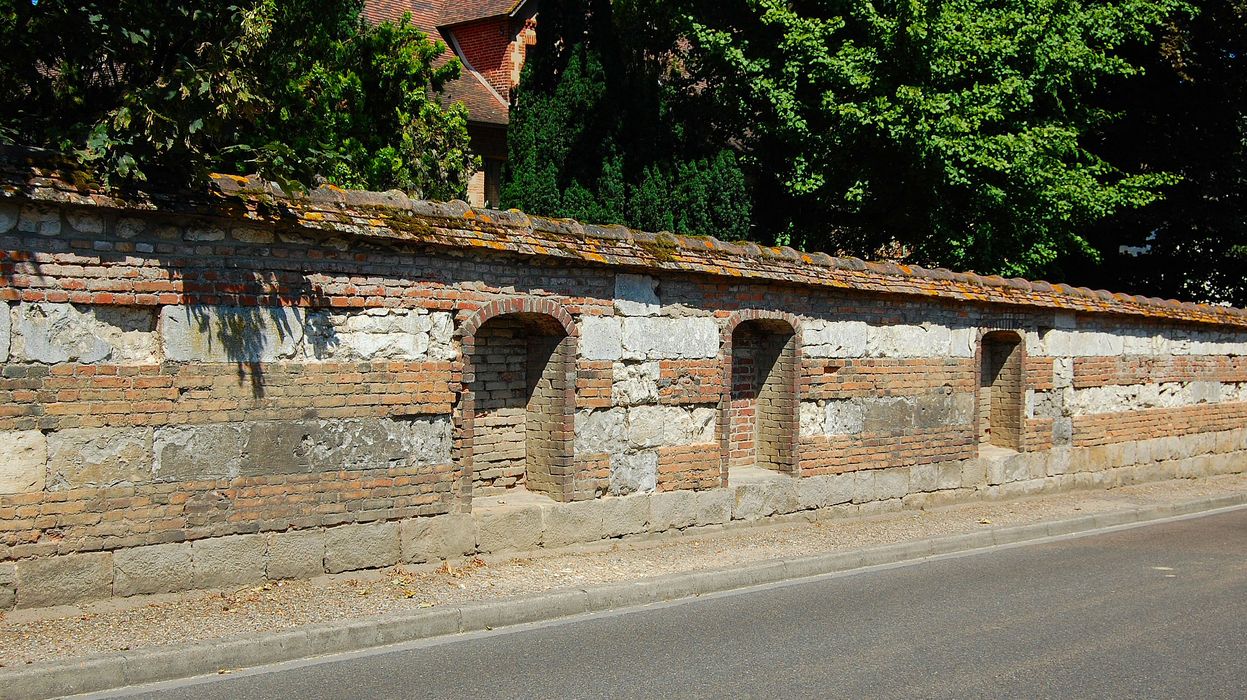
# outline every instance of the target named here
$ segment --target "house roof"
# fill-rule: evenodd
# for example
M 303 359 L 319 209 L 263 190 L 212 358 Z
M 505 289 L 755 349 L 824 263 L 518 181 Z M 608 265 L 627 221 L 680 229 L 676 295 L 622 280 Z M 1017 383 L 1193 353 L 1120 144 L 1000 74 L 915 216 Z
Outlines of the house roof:
M 366 0 L 363 12 L 365 18 L 374 23 L 400 20 L 405 13 L 411 13 L 413 24 L 434 39 L 441 39 L 447 44 L 446 57 L 454 56 L 448 34 L 442 29 L 449 26 L 513 13 L 524 4 L 527 0 Z M 443 102 L 460 102 L 468 107 L 470 122 L 506 126 L 509 122 L 509 106 L 485 81 L 482 76 L 465 68 L 460 78 L 447 84 L 441 96 Z

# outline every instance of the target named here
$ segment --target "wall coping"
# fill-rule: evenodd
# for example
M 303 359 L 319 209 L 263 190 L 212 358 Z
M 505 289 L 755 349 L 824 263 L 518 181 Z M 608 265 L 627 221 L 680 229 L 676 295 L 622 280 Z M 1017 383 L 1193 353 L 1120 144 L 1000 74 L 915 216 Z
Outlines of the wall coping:
M 215 174 L 208 192 L 177 194 L 131 190 L 107 190 L 62 165 L 58 167 L 46 152 L 6 149 L 0 153 L 0 201 L 21 201 L 125 211 L 174 214 L 290 226 L 338 234 L 489 253 L 500 252 L 587 264 L 656 271 L 693 273 L 746 280 L 765 280 L 805 286 L 1095 314 L 1123 315 L 1173 321 L 1247 328 L 1247 310 L 1117 293 L 1045 282 L 982 275 L 799 251 L 789 247 L 769 247 L 750 242 L 726 242 L 715 238 L 637 231 L 619 225 L 603 226 L 529 215 L 517 210 L 504 211 L 474 208 L 461 201 L 441 202 L 414 200 L 399 191 L 378 192 L 346 190 L 330 185 L 301 193 L 287 193 L 278 185 L 258 178 Z

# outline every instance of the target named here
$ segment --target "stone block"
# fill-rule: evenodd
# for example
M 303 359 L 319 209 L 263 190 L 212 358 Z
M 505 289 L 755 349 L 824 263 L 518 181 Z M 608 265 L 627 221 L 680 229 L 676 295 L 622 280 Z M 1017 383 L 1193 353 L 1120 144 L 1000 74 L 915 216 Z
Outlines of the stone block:
M 902 397 L 880 397 L 862 400 L 864 412 L 863 417 L 864 430 L 868 432 L 889 433 L 903 433 L 913 429 L 916 411 L 913 397 Z
M 918 492 L 929 492 L 937 490 L 939 486 L 940 467 L 936 464 L 923 464 L 910 467 L 909 484 L 911 491 Z
M 184 542 L 119 549 L 113 553 L 113 595 L 122 597 L 143 594 L 168 593 L 192 589 L 193 562 L 190 542 Z
M 206 425 L 166 426 L 155 429 L 153 437 L 153 478 L 162 481 L 183 481 L 235 477 L 240 472 L 242 435 L 241 427 L 236 424 L 208 424 Z
M 193 564 L 193 584 L 195 588 L 225 588 L 249 585 L 264 580 L 266 572 L 266 543 L 263 535 L 249 534 L 199 540 L 193 542 L 191 549 Z
M 0 611 L 8 610 L 14 607 L 17 595 L 16 566 L 13 562 L 0 563 Z
M 151 363 L 157 356 L 157 345 L 154 330 L 154 316 L 151 309 L 113 306 L 87 306 L 64 303 L 21 303 L 17 308 L 12 333 L 11 353 L 15 359 L 46 364 L 70 362 L 91 363 Z
M 543 544 L 547 547 L 557 547 L 584 542 L 590 542 L 646 531 L 649 514 L 649 506 L 646 496 L 629 496 L 625 497 L 608 497 L 551 506 L 545 511 Z
M 516 550 L 525 551 L 536 549 L 542 541 L 544 530 L 544 509 L 539 506 L 503 506 L 505 507 L 473 509 L 472 515 L 476 528 L 478 551 L 485 553 Z
M 447 464 L 451 462 L 452 428 L 449 416 L 440 415 L 395 419 L 386 418 L 327 421 L 321 422 L 318 437 L 310 447 L 309 454 L 314 470 L 361 469 L 372 469 L 390 466 L 418 466 Z
M 653 532 L 658 532 L 689 527 L 700 527 L 725 523 L 730 520 L 734 501 L 734 492 L 729 489 L 713 489 L 702 491 L 676 491 L 656 493 L 649 496 L 649 529 Z
M 321 529 L 309 529 L 265 534 L 267 553 L 265 571 L 267 579 L 299 579 L 312 578 L 325 572 L 325 531 Z
M 311 450 L 320 442 L 321 424 L 316 421 L 265 421 L 240 426 L 239 443 L 241 451 L 238 463 L 238 475 L 253 476 L 271 474 L 307 473 L 312 471 Z
M 7 362 L 10 354 L 11 340 L 11 323 L 12 313 L 10 305 L 6 302 L 0 301 L 0 362 Z
M 625 495 L 631 493 L 649 493 L 657 488 L 658 456 L 652 451 L 629 453 L 616 453 L 610 455 L 610 492 L 615 495 Z
M 623 273 L 616 274 L 614 303 L 617 314 L 628 316 L 650 316 L 657 315 L 661 310 L 661 303 L 657 292 L 659 283 L 651 276 Z
M 702 407 L 690 409 L 686 407 L 645 405 L 633 407 L 627 411 L 627 442 L 630 447 L 640 449 L 667 446 L 710 443 L 714 441 L 715 409 Z
M 875 486 L 878 499 L 882 500 L 902 498 L 910 492 L 910 469 L 906 467 L 894 467 L 876 471 L 876 482 Z
M 161 309 L 159 325 L 165 359 L 176 361 L 243 362 L 267 362 L 301 357 L 307 320 L 303 310 L 295 307 L 239 307 L 202 306 L 166 306 Z
M 848 473 L 853 476 L 853 496 L 852 503 L 859 504 L 874 501 L 878 499 L 878 495 L 876 487 L 876 470 L 870 469 L 864 469 Z
M 747 483 L 734 487 L 734 500 L 732 514 L 732 520 L 754 520 L 771 516 L 792 513 L 800 508 L 797 479 L 781 475 L 769 480 Z
M 960 461 L 955 462 L 943 462 L 938 465 L 937 490 L 943 490 L 956 489 L 961 488 L 964 468 L 964 463 Z
M 863 404 L 860 400 L 851 399 L 827 401 L 824 410 L 823 434 L 834 435 L 852 435 L 861 433 L 864 427 L 865 415 Z
M 662 317 L 635 317 L 623 319 L 622 336 L 623 359 L 647 360 L 654 359 L 695 359 L 716 357 L 719 351 L 719 326 L 713 318 L 699 317 L 666 318 Z
M 448 514 L 431 517 L 409 519 L 402 522 L 400 530 L 400 544 L 402 561 L 410 563 L 419 563 L 447 559 L 469 555 L 475 552 L 477 536 L 475 522 L 470 515 L 456 514 Z
M 854 494 L 854 476 L 850 473 L 845 474 L 823 475 L 797 479 L 798 498 L 800 509 L 818 509 L 851 502 Z
M 0 453 L 3 457 L 0 461 L 0 494 L 10 494 L 36 492 L 44 489 L 45 485 L 48 450 L 46 438 L 41 431 L 0 431 Z
M 65 217 L 71 228 L 78 232 L 88 234 L 102 234 L 105 230 L 105 220 L 96 210 L 88 209 L 67 209 L 65 213 Z
M 623 409 L 614 408 L 606 410 L 582 410 L 577 412 L 575 418 L 575 435 L 574 448 L 576 453 L 583 455 L 622 452 L 627 445 L 627 414 Z
M 980 457 L 966 460 L 962 463 L 961 478 L 961 483 L 963 487 L 968 487 L 972 488 L 981 486 L 987 484 L 987 467 L 986 460 Z
M 33 233 L 43 236 L 56 236 L 61 233 L 62 227 L 60 212 L 59 208 L 36 205 L 27 205 L 22 208 L 16 229 L 24 233 Z
M 656 361 L 638 363 L 615 363 L 613 368 L 612 403 L 617 406 L 631 406 L 641 404 L 657 403 L 659 398 L 658 382 L 660 378 L 660 364 Z
M 912 325 L 899 324 L 895 325 L 869 327 L 866 352 L 870 357 L 944 357 L 949 355 L 952 342 L 952 333 L 948 327 L 934 324 Z
M 20 217 L 20 210 L 16 205 L 4 203 L 6 204 L 0 204 L 0 234 L 7 233 L 15 227 Z
M 343 525 L 325 530 L 325 570 L 330 573 L 391 566 L 397 564 L 401 559 L 400 528 L 399 523 L 389 522 Z
M 17 589 L 17 608 L 30 608 L 66 605 L 109 597 L 112 593 L 113 575 L 112 553 L 108 552 L 85 553 L 18 561 L 16 567 Z
M 623 354 L 622 347 L 622 328 L 620 319 L 611 317 L 593 316 L 582 316 L 580 322 L 579 355 L 586 360 L 620 360 Z
M 148 427 L 138 428 L 99 428 L 67 429 L 49 433 L 47 437 L 48 455 L 47 483 L 49 489 L 97 488 L 142 483 L 152 480 L 153 444 L 153 429 Z
M 866 323 L 858 321 L 842 321 L 808 320 L 802 325 L 802 352 L 806 357 L 817 358 L 850 358 L 865 356 L 869 327 Z

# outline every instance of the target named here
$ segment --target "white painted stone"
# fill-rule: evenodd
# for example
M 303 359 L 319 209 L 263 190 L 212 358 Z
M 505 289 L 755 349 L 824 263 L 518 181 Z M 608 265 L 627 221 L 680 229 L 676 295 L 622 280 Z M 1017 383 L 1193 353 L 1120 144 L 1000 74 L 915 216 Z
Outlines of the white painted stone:
M 612 401 L 615 405 L 628 406 L 657 402 L 659 397 L 658 381 L 660 377 L 660 364 L 656 360 L 637 364 L 616 362 L 613 367 Z
M 619 360 L 623 355 L 621 322 L 619 318 L 596 316 L 583 316 L 580 321 L 580 328 L 579 351 L 581 357 L 587 360 Z
M 657 292 L 658 282 L 651 276 L 623 273 L 616 274 L 614 304 L 617 313 L 626 316 L 652 316 L 661 313 L 661 303 Z
M 48 452 L 46 439 L 42 432 L 35 430 L 29 431 L 0 431 L 0 490 L 0 494 L 10 494 L 34 492 L 43 490 L 45 483 L 47 456 Z
M 152 313 L 148 309 L 122 307 L 83 306 L 64 303 L 23 303 L 17 306 L 10 351 L 15 359 L 50 364 L 69 362 L 94 363 L 102 362 L 127 363 L 154 362 L 157 352 Z
M 17 227 L 19 231 L 26 233 L 33 233 L 44 236 L 55 236 L 60 234 L 62 226 L 61 222 L 60 211 L 55 208 L 42 207 L 37 205 L 29 205 L 22 208 L 21 213 Z
M 899 324 L 897 325 L 870 327 L 867 339 L 867 354 L 872 357 L 941 357 L 949 355 L 952 342 L 952 335 L 949 328 L 934 324 L 912 325 Z
M 861 403 L 855 400 L 830 400 L 826 402 L 824 413 L 824 424 L 823 433 L 829 435 L 851 435 L 861 433 L 864 426 L 864 409 Z
M 577 412 L 575 418 L 575 435 L 574 448 L 576 453 L 583 455 L 621 452 L 627 446 L 627 429 L 626 412 L 618 407 L 604 410 L 582 410 Z
M 807 357 L 819 358 L 862 357 L 866 352 L 869 327 L 865 322 L 855 321 L 829 321 L 816 319 L 804 322 L 802 326 L 802 352 Z
M 267 362 L 300 357 L 306 320 L 302 309 L 287 307 L 165 306 L 161 310 L 159 325 L 165 358 L 175 361 L 244 362 Z
M 12 313 L 10 305 L 4 302 L 0 302 L 0 362 L 7 362 L 10 354 L 11 338 L 11 323 Z
M 719 349 L 719 329 L 715 319 L 700 317 L 667 318 L 657 317 L 624 318 L 622 332 L 623 359 L 695 359 L 716 357 Z
M 613 453 L 610 458 L 611 471 L 610 476 L 610 490 L 613 495 L 624 495 L 632 493 L 649 493 L 656 490 L 658 458 L 657 453 L 650 451 L 630 453 Z

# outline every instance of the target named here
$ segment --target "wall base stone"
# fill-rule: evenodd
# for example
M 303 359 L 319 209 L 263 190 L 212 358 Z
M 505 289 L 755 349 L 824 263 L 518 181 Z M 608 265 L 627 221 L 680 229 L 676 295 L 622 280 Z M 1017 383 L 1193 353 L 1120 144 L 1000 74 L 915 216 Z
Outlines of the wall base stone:
M 325 573 L 325 531 L 318 530 L 295 531 L 267 534 L 267 563 L 266 574 L 268 579 L 290 579 L 309 578 Z
M 325 572 L 332 573 L 397 565 L 400 559 L 400 528 L 396 521 L 355 525 L 344 525 L 325 530 Z
M 107 597 L 111 594 L 113 582 L 113 556 L 111 552 L 98 552 L 19 561 L 16 568 L 17 584 L 17 608 L 31 608 L 70 604 Z
M 471 516 L 458 514 L 408 520 L 401 522 L 400 535 L 401 560 L 406 563 L 421 563 L 448 559 L 470 555 L 476 551 L 477 534 L 474 520 Z
M 265 580 L 265 570 L 266 544 L 262 535 L 239 535 L 195 541 L 192 545 L 193 567 L 193 579 L 195 588 L 223 588 L 253 584 Z
M 120 597 L 142 594 L 169 593 L 192 588 L 192 547 L 190 543 L 174 543 L 117 550 L 113 555 L 113 595 Z

